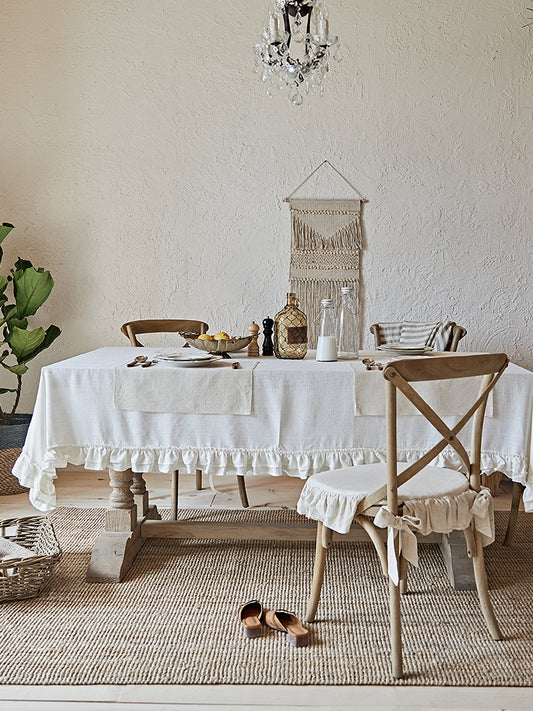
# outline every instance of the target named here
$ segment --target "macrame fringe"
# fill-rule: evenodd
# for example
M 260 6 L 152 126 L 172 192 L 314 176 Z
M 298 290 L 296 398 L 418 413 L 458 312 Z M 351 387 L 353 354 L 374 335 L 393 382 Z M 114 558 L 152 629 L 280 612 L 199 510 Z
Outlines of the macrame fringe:
M 354 291 L 354 300 L 357 306 L 358 311 L 357 316 L 359 319 L 359 281 L 352 281 L 346 280 L 334 281 L 303 279 L 291 279 L 291 289 L 296 295 L 300 302 L 300 308 L 306 313 L 308 326 L 308 348 L 312 349 L 316 348 L 319 324 L 318 317 L 320 310 L 320 301 L 324 298 L 331 298 L 334 300 L 336 307 L 340 306 L 342 286 L 352 286 Z
M 359 200 L 350 200 L 298 199 L 292 198 L 291 202 L 291 262 L 290 275 L 291 289 L 298 297 L 303 311 L 307 314 L 308 332 L 308 348 L 316 348 L 319 325 L 317 321 L 321 299 L 332 298 L 338 307 L 340 303 L 340 290 L 342 286 L 353 286 L 355 302 L 359 312 L 359 252 L 362 247 L 361 212 Z
M 335 249 L 361 249 L 362 243 L 362 234 L 359 214 L 351 221 L 329 237 L 325 237 L 308 224 L 298 215 L 292 213 L 292 249 L 304 249 L 317 250 L 326 249 L 330 250 Z

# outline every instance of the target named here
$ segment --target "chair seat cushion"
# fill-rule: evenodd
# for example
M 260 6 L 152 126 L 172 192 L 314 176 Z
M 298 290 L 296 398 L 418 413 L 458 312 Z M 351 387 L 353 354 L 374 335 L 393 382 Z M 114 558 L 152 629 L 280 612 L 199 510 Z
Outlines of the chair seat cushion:
M 477 527 L 484 535 L 485 545 L 494 539 L 492 500 L 485 489 L 479 493 L 470 489 L 468 480 L 462 473 L 451 469 L 430 466 L 425 468 L 406 483 L 400 486 L 398 492 L 398 501 L 404 504 L 404 513 L 417 518 L 421 521 L 417 528 L 424 536 L 434 532 L 443 533 L 467 528 L 475 517 Z M 387 464 L 370 464 L 318 473 L 308 479 L 301 493 L 297 508 L 299 513 L 324 524 L 329 528 L 340 533 L 348 533 L 359 503 L 366 497 L 387 482 Z M 407 463 L 398 463 L 399 473 L 408 467 Z

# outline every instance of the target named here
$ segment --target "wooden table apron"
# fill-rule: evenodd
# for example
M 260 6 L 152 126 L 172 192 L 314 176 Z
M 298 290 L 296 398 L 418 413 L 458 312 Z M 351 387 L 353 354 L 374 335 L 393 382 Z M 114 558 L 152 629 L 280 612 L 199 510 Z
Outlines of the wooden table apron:
M 211 456 L 214 450 L 223 451 L 227 457 L 228 472 L 234 473 L 231 445 L 235 446 L 235 438 L 241 438 L 237 461 L 246 460 L 244 466 L 254 473 L 287 473 L 304 477 L 324 469 L 383 459 L 385 434 L 382 417 L 354 417 L 354 375 L 349 363 L 318 364 L 313 361 L 279 361 L 270 358 L 261 360 L 254 372 L 253 415 L 225 417 L 221 427 L 221 415 L 165 415 L 182 424 L 194 417 L 198 427 L 190 427 L 187 442 L 154 442 L 160 450 L 166 444 L 183 447 L 199 456 L 190 466 L 209 469 L 210 461 L 201 458 Z M 258 523 L 234 526 L 202 521 L 161 521 L 156 507 L 150 505 L 143 474 L 129 467 L 121 472 L 109 466 L 111 492 L 104 531 L 96 542 L 87 574 L 87 581 L 117 582 L 123 579 L 144 541 L 150 537 L 285 540 L 315 540 L 315 523 L 287 524 Z M 112 407 L 112 374 L 116 366 L 131 359 L 131 349 L 112 348 L 99 350 L 43 369 L 75 372 L 73 379 L 58 401 L 63 403 L 64 411 L 42 408 L 52 418 L 68 418 L 68 409 L 73 412 L 77 386 L 85 400 L 95 441 L 87 444 L 97 444 L 99 421 L 115 424 L 125 443 L 150 450 L 157 430 L 153 424 L 161 414 L 123 412 Z M 440 543 L 455 587 L 470 588 L 473 582 L 461 538 L 433 535 L 422 540 Z M 100 400 L 107 399 L 105 411 L 91 410 L 91 381 L 106 393 L 95 398 L 94 408 L 102 407 Z M 48 442 L 49 448 L 67 459 L 67 442 Z M 366 533 L 355 527 L 343 540 L 364 541 Z M 407 432 L 407 450 L 422 448 L 416 436 Z M 39 397 L 46 398 L 46 378 L 41 380 Z M 222 450 L 226 426 L 230 448 Z M 58 428 L 51 422 L 49 429 L 58 438 Z M 146 348 L 141 351 L 153 357 L 154 350 Z M 429 425 L 425 437 L 434 437 Z M 68 434 L 74 443 L 77 435 L 74 431 Z M 499 421 L 487 427 L 503 427 Z M 180 433 L 186 428 L 179 426 L 174 431 Z M 265 466 L 266 452 L 271 459 Z M 319 382 L 322 391 L 315 392 Z

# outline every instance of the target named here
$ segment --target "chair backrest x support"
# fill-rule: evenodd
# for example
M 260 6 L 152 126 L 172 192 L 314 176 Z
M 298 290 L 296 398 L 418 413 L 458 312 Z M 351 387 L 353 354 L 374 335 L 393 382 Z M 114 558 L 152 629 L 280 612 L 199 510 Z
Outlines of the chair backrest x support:
M 142 343 L 137 338 L 137 334 L 154 333 L 181 333 L 202 334 L 207 332 L 208 328 L 208 324 L 202 321 L 181 319 L 146 319 L 131 321 L 123 324 L 120 331 L 129 339 L 132 346 L 138 347 L 142 347 Z
M 487 399 L 509 362 L 505 353 L 492 354 L 445 356 L 407 359 L 389 363 L 383 373 L 386 383 L 387 474 L 387 485 L 368 495 L 358 506 L 359 514 L 386 498 L 389 511 L 397 516 L 398 503 L 397 490 L 425 467 L 447 446 L 451 446 L 458 454 L 466 470 L 472 489 L 480 491 L 480 468 L 482 428 Z M 409 383 L 414 382 L 444 380 L 484 375 L 476 401 L 454 427 L 450 428 Z M 397 393 L 398 389 L 442 436 L 441 440 L 416 461 L 409 465 L 401 474 L 397 474 Z M 472 417 L 473 421 L 471 440 L 470 457 L 457 435 Z

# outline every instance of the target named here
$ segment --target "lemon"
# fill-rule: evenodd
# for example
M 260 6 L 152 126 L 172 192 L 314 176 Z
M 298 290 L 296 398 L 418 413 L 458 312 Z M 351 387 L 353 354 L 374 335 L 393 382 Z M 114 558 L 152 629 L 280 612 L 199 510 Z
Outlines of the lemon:
M 214 340 L 226 340 L 230 338 L 230 336 L 225 332 L 220 332 L 216 334 L 215 333 Z
M 215 337 L 211 336 L 213 335 L 206 334 L 202 334 L 198 336 L 199 341 L 200 340 L 215 340 Z

